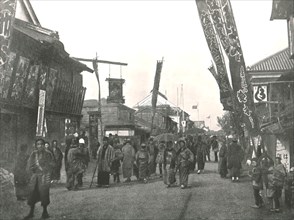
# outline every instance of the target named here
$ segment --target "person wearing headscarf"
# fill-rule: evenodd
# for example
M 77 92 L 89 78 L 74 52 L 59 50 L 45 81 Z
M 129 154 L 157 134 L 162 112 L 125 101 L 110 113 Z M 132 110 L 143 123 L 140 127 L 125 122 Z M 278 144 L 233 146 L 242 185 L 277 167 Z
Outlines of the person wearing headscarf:
M 27 198 L 28 194 L 28 190 L 29 176 L 27 171 L 26 170 L 27 165 L 29 157 L 29 154 L 27 153 L 28 145 L 26 144 L 22 144 L 19 149 L 21 149 L 20 150 L 17 156 L 14 168 L 14 173 L 13 171 L 14 177 L 15 191 L 17 199 L 18 200 L 24 200 Z
M 203 142 L 201 134 L 200 136 L 199 134 L 196 146 L 197 158 L 197 169 L 198 169 L 197 173 L 200 174 L 202 172 L 203 174 L 205 165 L 206 149 L 207 149 L 206 144 L 207 143 Z
M 131 143 L 130 139 L 126 139 L 125 142 L 124 146 L 122 148 L 123 159 L 122 168 L 123 174 L 123 178 L 126 178 L 125 182 L 131 182 L 131 177 L 133 173 L 133 164 L 135 160 L 135 151 Z
M 52 175 L 52 180 L 55 181 L 59 181 L 60 179 L 61 174 L 60 173 L 62 165 L 62 162 L 63 156 L 62 152 L 59 147 L 58 144 L 57 140 L 53 140 L 51 145 L 52 149 L 53 156 L 55 160 L 55 166 Z
M 35 205 L 39 201 L 41 201 L 41 205 L 43 208 L 42 218 L 48 218 L 49 216 L 47 208 L 50 202 L 50 176 L 55 165 L 54 160 L 52 155 L 45 147 L 45 143 L 43 139 L 38 139 L 35 143 L 35 150 L 31 154 L 29 158 L 28 167 L 31 173 L 31 177 L 29 187 L 28 205 L 30 206 L 30 210 L 29 214 L 24 219 L 29 219 L 33 218 Z
M 232 141 L 230 145 L 229 143 L 227 154 L 227 166 L 230 170 L 232 182 L 239 181 L 240 175 L 241 166 L 241 162 L 243 158 L 243 151 L 241 147 L 242 146 L 238 144 L 238 140 L 236 135 L 234 135 L 232 139 Z
M 104 137 L 103 140 L 103 144 L 98 150 L 97 154 L 98 172 L 97 187 L 103 187 L 101 186 L 109 187 L 109 182 L 111 169 L 111 165 L 114 158 L 114 151 L 113 147 L 109 144 L 109 139 L 108 137 Z
M 186 143 L 184 139 L 180 139 L 177 143 L 181 146 L 180 147 L 178 158 L 179 174 L 180 185 L 182 189 L 186 188 L 188 184 L 188 178 L 190 170 L 191 164 L 192 162 L 193 164 L 194 157 L 193 153 L 186 147 Z
M 176 182 L 175 173 L 176 175 L 176 152 L 174 148 L 173 147 L 173 143 L 174 142 L 170 141 L 168 143 L 167 141 L 167 146 L 164 150 L 163 155 L 163 181 L 167 186 L 168 187 L 174 186 Z
M 67 185 L 67 189 L 70 190 L 74 189 L 75 190 L 82 186 L 82 182 L 81 184 L 83 174 L 86 170 L 88 166 L 89 159 L 89 155 L 88 151 L 86 147 L 84 147 L 85 142 L 83 138 L 79 139 L 79 143 L 78 147 L 74 147 L 69 150 L 68 155 L 68 174 Z
M 141 145 L 141 149 L 136 153 L 136 160 L 137 166 L 139 169 L 139 180 L 144 182 L 147 183 L 148 173 L 148 168 L 150 160 L 150 155 L 147 149 L 146 144 L 142 143 Z

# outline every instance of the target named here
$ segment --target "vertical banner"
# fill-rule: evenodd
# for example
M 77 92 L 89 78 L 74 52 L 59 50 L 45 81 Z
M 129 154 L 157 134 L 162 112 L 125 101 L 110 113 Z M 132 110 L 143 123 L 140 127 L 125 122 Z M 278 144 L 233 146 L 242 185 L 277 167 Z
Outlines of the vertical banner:
M 159 90 L 160 80 L 162 68 L 163 62 L 163 58 L 162 61 L 157 61 L 156 70 L 154 81 L 154 84 L 152 92 L 152 101 L 151 99 L 152 105 L 152 113 L 151 130 L 151 136 L 152 134 L 153 125 L 156 109 L 156 107 L 158 95 Z
M 227 71 L 224 59 L 217 37 L 213 24 L 210 17 L 209 9 L 205 1 L 206 0 L 196 0 L 196 2 L 199 14 L 200 20 L 204 33 L 206 40 L 214 62 L 216 66 L 216 70 L 213 65 L 209 69 L 210 71 L 215 78 L 219 86 L 220 90 L 221 103 L 223 104 L 224 110 L 233 110 L 232 101 L 232 90 L 231 86 L 229 82 Z
M 152 107 L 154 111 L 156 108 L 157 100 L 159 89 L 161 73 L 162 70 L 163 60 L 161 61 L 157 61 L 156 71 L 154 80 L 154 84 L 152 94 Z
M 37 121 L 36 136 L 43 136 L 44 128 L 44 119 L 45 107 L 45 103 L 46 91 L 44 90 L 39 90 L 39 99 L 38 112 Z
M 17 101 L 21 101 L 23 99 L 24 91 L 25 91 L 24 84 L 25 80 L 27 76 L 29 65 L 29 59 L 20 56 L 14 77 L 15 77 L 10 98 L 13 100 Z
M 8 61 L 7 62 L 5 65 L 0 66 L 0 99 L 6 99 L 8 98 L 9 90 L 12 79 L 12 74 L 15 62 L 16 62 L 16 54 L 12 52 L 10 52 Z
M 226 74 L 222 79 L 222 75 L 217 74 L 214 65 L 211 65 L 208 69 L 212 74 L 217 82 L 220 92 L 220 102 L 221 102 L 223 106 L 223 110 L 231 111 L 235 110 L 234 109 L 232 98 L 232 89 L 228 80 L 228 78 Z
M 293 15 L 293 10 L 294 4 L 293 0 L 272 0 L 273 4 L 272 5 L 272 10 L 270 20 L 281 19 L 287 19 L 291 16 L 289 15 Z
M 16 0 L 0 0 L 0 67 L 4 65 L 8 61 L 9 57 L 9 45 L 11 40 L 12 26 L 15 15 L 16 7 Z
M 233 101 L 236 99 L 237 110 L 242 112 L 242 121 L 246 126 L 250 134 L 254 136 L 259 133 L 259 124 L 257 116 L 255 113 L 255 107 L 253 102 L 253 98 L 248 75 L 246 71 L 245 63 L 235 22 L 231 5 L 229 0 L 196 0 L 197 6 L 201 3 L 202 7 L 208 7 L 209 14 L 213 22 L 213 25 L 224 49 L 228 57 L 234 95 Z

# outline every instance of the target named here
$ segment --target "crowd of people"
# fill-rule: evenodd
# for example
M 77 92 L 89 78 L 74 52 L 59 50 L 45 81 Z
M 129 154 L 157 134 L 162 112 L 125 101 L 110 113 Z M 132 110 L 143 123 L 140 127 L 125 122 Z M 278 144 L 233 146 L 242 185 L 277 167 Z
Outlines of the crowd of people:
M 285 190 L 285 203 L 289 208 L 294 207 L 294 168 L 293 166 L 287 174 L 287 170 L 281 162 L 281 157 L 275 157 L 275 161 L 265 153 L 258 155 L 251 159 L 251 164 L 252 168 L 249 173 L 252 181 L 253 192 L 255 204 L 250 207 L 258 209 L 265 206 L 263 195 L 267 198 L 270 212 L 280 212 L 280 200 L 282 195 L 283 187 Z
M 113 176 L 113 184 L 119 184 L 121 173 L 125 183 L 131 182 L 134 176 L 140 182 L 146 183 L 154 176 L 160 176 L 167 187 L 174 187 L 179 186 L 183 189 L 187 188 L 189 174 L 194 171 L 198 174 L 203 174 L 205 169 L 205 163 L 211 160 L 209 152 L 213 151 L 214 161 L 218 163 L 218 171 L 221 178 L 230 178 L 232 182 L 238 182 L 240 177 L 241 163 L 244 157 L 244 152 L 235 135 L 229 140 L 219 137 L 202 134 L 196 137 L 190 136 L 180 138 L 176 141 L 172 140 L 158 140 L 151 136 L 148 141 L 137 146 L 128 138 L 124 139 L 122 144 L 117 136 L 103 137 L 103 144 L 97 144 L 96 153 L 88 144 L 88 139 L 83 131 L 67 137 L 63 154 L 57 141 L 53 140 L 51 144 L 42 139 L 36 140 L 33 152 L 29 156 L 27 152 L 28 146 L 24 144 L 20 146 L 20 150 L 17 157 L 14 172 L 14 177 L 17 200 L 27 200 L 31 210 L 25 219 L 33 218 L 35 205 L 40 200 L 43 208 L 42 218 L 48 218 L 47 206 L 50 202 L 49 194 L 50 184 L 60 182 L 62 162 L 64 158 L 66 177 L 66 189 L 71 190 L 77 190 L 83 186 L 83 178 L 91 158 L 96 162 L 97 176 L 97 187 L 110 187 L 110 177 Z M 289 192 L 287 199 L 288 203 L 294 205 L 294 198 L 290 197 L 294 192 L 294 168 L 287 174 L 281 162 L 281 158 L 277 157 L 275 162 L 265 153 L 256 153 L 257 157 L 252 159 L 250 175 L 252 179 L 253 191 L 255 202 L 254 208 L 260 208 L 265 205 L 261 193 L 264 188 L 271 205 L 271 211 L 280 212 L 279 201 L 283 187 Z

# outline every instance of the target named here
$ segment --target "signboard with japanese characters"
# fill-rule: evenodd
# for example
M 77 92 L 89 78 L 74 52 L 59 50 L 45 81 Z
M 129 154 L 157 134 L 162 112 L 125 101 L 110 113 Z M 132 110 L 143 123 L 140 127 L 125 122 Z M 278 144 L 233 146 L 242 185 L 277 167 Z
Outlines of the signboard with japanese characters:
M 282 142 L 278 139 L 277 138 L 276 147 L 276 156 L 281 157 L 282 160 L 281 161 L 282 163 L 285 167 L 288 173 L 290 169 L 290 160 L 289 145 L 283 142 Z
M 265 85 L 260 85 L 256 86 L 253 86 L 253 91 L 254 103 L 257 103 L 267 101 L 267 86 Z

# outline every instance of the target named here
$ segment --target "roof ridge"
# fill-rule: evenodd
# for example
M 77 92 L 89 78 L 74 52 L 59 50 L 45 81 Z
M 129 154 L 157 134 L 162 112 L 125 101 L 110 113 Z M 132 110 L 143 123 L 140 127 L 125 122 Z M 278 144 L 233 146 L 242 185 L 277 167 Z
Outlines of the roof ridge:
M 255 63 L 250 66 L 249 65 L 249 69 L 250 71 L 253 67 L 258 65 L 259 64 L 266 62 L 268 60 L 269 60 L 277 55 L 282 53 L 287 50 L 288 50 L 288 46 L 287 48 L 285 48 L 271 55 L 270 55 L 263 59 Z

